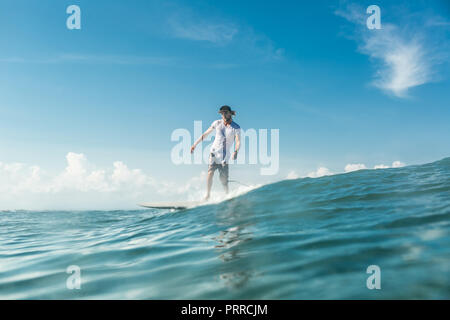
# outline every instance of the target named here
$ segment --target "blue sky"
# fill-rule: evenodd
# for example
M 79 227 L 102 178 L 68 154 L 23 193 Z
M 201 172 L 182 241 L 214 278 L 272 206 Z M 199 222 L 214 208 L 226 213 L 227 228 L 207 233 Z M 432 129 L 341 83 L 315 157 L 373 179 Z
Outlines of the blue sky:
M 170 134 L 177 128 L 193 129 L 193 120 L 202 120 L 205 128 L 218 117 L 217 108 L 227 103 L 239 112 L 234 120 L 244 128 L 280 129 L 280 168 L 278 176 L 260 177 L 256 166 L 239 166 L 233 176 L 247 182 L 266 182 L 284 178 L 290 173 L 294 176 L 303 176 L 323 166 L 334 172 L 342 172 L 347 164 L 364 164 L 368 167 L 400 161 L 406 164 L 426 163 L 449 156 L 450 145 L 449 74 L 450 5 L 445 1 L 314 1 L 49 1 L 3 0 L 0 5 L 0 162 L 4 164 L 20 163 L 37 166 L 48 172 L 60 172 L 67 166 L 66 157 L 69 152 L 83 154 L 95 168 L 106 168 L 117 160 L 154 178 L 181 183 L 199 174 L 206 166 L 176 166 L 170 162 L 170 152 L 175 143 L 170 141 Z M 382 30 L 369 30 L 365 25 L 367 17 L 366 8 L 374 3 L 380 7 Z M 68 30 L 66 8 L 73 3 L 81 8 L 81 30 Z

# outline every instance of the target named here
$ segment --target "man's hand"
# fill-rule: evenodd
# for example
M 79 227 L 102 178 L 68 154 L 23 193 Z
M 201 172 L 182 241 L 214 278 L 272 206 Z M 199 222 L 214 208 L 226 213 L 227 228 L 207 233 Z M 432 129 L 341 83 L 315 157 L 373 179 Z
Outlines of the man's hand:
M 214 129 L 212 126 L 206 130 L 198 139 L 191 147 L 191 151 L 190 149 L 191 154 L 193 153 L 197 145 L 203 141 Z
M 235 160 L 237 157 L 237 151 L 234 151 L 233 155 L 232 156 L 232 160 Z

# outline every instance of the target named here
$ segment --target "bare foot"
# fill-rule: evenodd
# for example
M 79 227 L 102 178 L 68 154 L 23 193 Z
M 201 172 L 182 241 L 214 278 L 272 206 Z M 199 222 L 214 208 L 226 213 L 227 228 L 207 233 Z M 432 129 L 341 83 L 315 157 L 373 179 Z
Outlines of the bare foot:
M 208 195 L 206 195 L 203 200 L 204 201 L 208 201 L 210 196 Z

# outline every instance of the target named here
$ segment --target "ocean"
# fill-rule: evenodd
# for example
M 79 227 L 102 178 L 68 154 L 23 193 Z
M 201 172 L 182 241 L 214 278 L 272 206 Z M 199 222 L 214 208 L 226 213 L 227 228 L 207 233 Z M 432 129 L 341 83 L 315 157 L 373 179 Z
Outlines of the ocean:
M 345 174 L 283 181 L 258 188 L 226 201 L 185 210 L 79 211 L 0 211 L 0 299 L 450 299 L 450 157 L 433 163 L 396 168 L 357 171 Z M 368 282 L 375 274 L 380 288 L 369 289 Z M 367 271 L 376 266 L 378 273 Z

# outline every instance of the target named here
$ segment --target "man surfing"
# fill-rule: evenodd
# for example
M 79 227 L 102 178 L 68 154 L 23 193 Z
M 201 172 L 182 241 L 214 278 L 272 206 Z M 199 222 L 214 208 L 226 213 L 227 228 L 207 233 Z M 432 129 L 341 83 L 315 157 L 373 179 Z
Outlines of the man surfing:
M 214 121 L 211 125 L 191 147 L 191 153 L 193 153 L 197 145 L 215 129 L 215 139 L 211 147 L 209 161 L 207 180 L 207 192 L 204 199 L 205 201 L 209 199 L 215 170 L 218 169 L 220 174 L 220 180 L 226 193 L 228 193 L 228 181 L 229 173 L 227 160 L 229 160 L 231 148 L 235 141 L 235 149 L 232 155 L 232 160 L 236 160 L 240 145 L 240 135 L 241 133 L 240 126 L 232 120 L 232 116 L 235 116 L 236 112 L 226 105 L 225 105 L 220 108 L 219 112 L 222 116 L 222 119 Z

